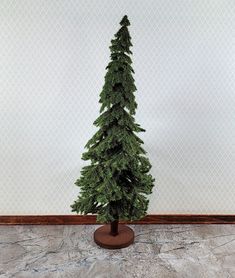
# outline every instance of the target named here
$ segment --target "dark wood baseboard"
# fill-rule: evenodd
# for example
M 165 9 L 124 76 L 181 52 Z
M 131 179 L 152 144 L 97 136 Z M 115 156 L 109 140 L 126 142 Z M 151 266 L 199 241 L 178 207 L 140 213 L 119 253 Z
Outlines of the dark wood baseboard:
M 34 215 L 2 215 L 0 218 L 0 225 L 69 225 L 92 224 L 102 224 L 96 222 L 96 215 Z M 122 222 L 120 223 L 133 224 L 235 224 L 235 215 L 225 215 L 203 214 L 170 214 L 160 215 L 150 214 L 140 220 L 131 222 Z

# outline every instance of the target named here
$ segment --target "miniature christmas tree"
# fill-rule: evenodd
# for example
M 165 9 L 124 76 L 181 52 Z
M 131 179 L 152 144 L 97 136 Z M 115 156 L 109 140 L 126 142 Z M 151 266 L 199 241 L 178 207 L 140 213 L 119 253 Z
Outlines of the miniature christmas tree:
M 146 155 L 146 151 L 140 145 L 144 143 L 135 133 L 146 131 L 136 123 L 133 116 L 137 107 L 134 92 L 137 91 L 132 74 L 134 71 L 131 66 L 132 61 L 130 57 L 131 53 L 130 48 L 132 45 L 128 27 L 130 23 L 126 14 L 120 22 L 121 27 L 115 35 L 115 38 L 111 40 L 111 60 L 106 68 L 105 83 L 101 92 L 99 102 L 102 104 L 100 110 L 100 116 L 96 119 L 94 123 L 99 129 L 85 146 L 88 150 L 82 155 L 82 159 L 91 161 L 90 165 L 82 167 L 81 176 L 75 183 L 80 189 L 80 194 L 75 202 L 71 206 L 73 211 L 84 214 L 92 213 L 97 215 L 97 222 L 111 223 L 111 227 L 110 234 L 114 236 L 119 234 L 118 225 L 119 220 L 138 220 L 146 215 L 149 201 L 146 196 L 152 192 L 154 179 L 149 172 L 151 165 Z

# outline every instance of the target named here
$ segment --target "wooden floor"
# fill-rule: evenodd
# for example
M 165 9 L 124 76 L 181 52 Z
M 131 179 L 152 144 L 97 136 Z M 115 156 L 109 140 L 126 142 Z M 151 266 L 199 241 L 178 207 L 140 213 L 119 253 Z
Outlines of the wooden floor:
M 11 277 L 44 277 L 52 278 L 56 277 L 97 278 L 129 278 L 133 277 L 156 278 L 169 278 L 173 277 L 182 278 L 222 278 L 235 277 L 235 225 L 195 225 L 129 225 L 135 232 L 135 240 L 134 244 L 126 248 L 118 250 L 109 250 L 98 247 L 93 240 L 93 234 L 98 225 L 34 225 L 0 226 L 0 278 Z

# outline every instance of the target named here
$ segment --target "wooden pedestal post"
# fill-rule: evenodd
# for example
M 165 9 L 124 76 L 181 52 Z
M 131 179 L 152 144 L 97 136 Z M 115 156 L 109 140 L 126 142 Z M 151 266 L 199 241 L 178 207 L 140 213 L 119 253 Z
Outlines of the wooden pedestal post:
M 104 225 L 97 229 L 94 233 L 94 241 L 100 246 L 104 248 L 111 249 L 118 249 L 123 248 L 128 246 L 134 242 L 134 231 L 129 227 L 123 224 L 119 224 L 117 219 L 109 224 Z

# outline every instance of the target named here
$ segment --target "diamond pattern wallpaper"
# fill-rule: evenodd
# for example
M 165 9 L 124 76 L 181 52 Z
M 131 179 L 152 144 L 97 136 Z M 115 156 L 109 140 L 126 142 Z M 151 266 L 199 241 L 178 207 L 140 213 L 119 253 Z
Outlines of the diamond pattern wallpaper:
M 97 129 L 92 124 L 99 114 L 99 94 L 104 83 L 105 68 L 110 59 L 109 44 L 118 29 L 121 18 L 127 14 L 131 24 L 129 29 L 132 39 L 133 63 L 135 83 L 137 87 L 136 98 L 137 103 L 136 120 L 147 131 L 138 135 L 145 141 L 144 147 L 153 166 L 151 172 L 156 179 L 154 191 L 150 198 L 149 213 L 205 213 L 235 214 L 235 15 L 235 1 L 231 0 L 135 0 L 89 0 L 52 0 L 48 1 L 36 0 L 0 0 L 0 186 L 0 214 L 72 214 L 70 206 L 79 193 L 79 189 L 73 184 L 80 175 L 80 170 L 87 162 L 80 160 L 85 145 Z

